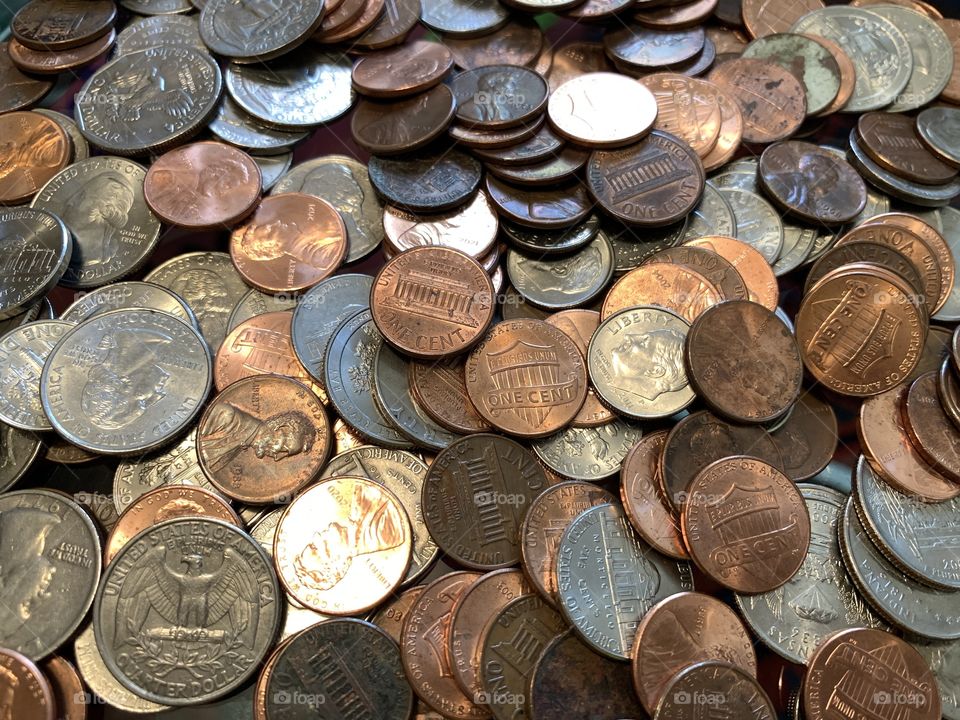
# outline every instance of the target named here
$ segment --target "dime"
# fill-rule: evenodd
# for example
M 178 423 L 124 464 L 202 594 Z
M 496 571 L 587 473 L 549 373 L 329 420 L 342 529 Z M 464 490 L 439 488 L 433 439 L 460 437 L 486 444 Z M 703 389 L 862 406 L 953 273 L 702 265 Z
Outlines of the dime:
M 658 227 L 671 224 L 686 216 L 699 203 L 704 187 L 704 171 L 698 156 L 686 143 L 665 132 L 654 130 L 641 142 L 620 150 L 596 150 L 591 154 L 586 171 L 588 188 L 595 200 L 611 214 L 625 223 Z
M 487 163 L 487 170 L 501 179 L 518 184 L 534 186 L 550 185 L 568 179 L 585 165 L 589 156 L 587 151 L 568 146 L 562 149 L 557 155 L 544 161 L 520 166 L 498 165 L 491 163 Z
M 370 296 L 372 317 L 387 343 L 403 353 L 419 359 L 430 359 L 464 352 L 479 340 L 493 319 L 493 287 L 489 277 L 477 261 L 461 252 L 440 246 L 415 247 L 389 260 L 376 276 Z
M 718 85 L 736 99 L 743 115 L 743 141 L 751 143 L 769 143 L 785 139 L 797 131 L 806 115 L 807 109 L 805 91 L 800 81 L 788 70 L 772 61 L 752 58 L 740 58 L 717 65 L 707 78 Z
M 26 46 L 40 50 L 62 50 L 85 44 L 109 32 L 115 20 L 117 12 L 115 4 L 109 0 L 95 0 L 81 3 L 69 0 L 32 0 L 21 7 L 14 16 L 10 25 L 13 36 Z
M 598 482 L 617 473 L 626 454 L 640 437 L 641 431 L 640 427 L 617 418 L 606 424 L 594 427 L 570 427 L 553 435 L 534 442 L 533 449 L 544 464 L 559 475 L 573 479 Z
M 303 131 L 278 129 L 265 124 L 242 109 L 229 95 L 225 95 L 218 107 L 216 114 L 209 124 L 209 130 L 222 141 L 253 151 L 274 152 L 289 148 L 306 137 L 307 133 Z
M 956 482 L 960 482 L 960 437 L 945 412 L 938 397 L 937 380 L 937 371 L 929 371 L 915 379 L 903 397 L 902 415 L 903 425 L 906 429 L 913 447 L 926 462 L 945 477 Z
M 909 578 L 898 569 L 875 547 L 856 512 L 855 502 L 851 497 L 846 504 L 840 525 L 840 545 L 845 563 L 858 589 L 877 611 L 905 631 L 935 639 L 948 640 L 960 638 L 960 614 L 957 610 L 955 593 L 930 588 Z
M 948 182 L 957 176 L 957 169 L 951 165 L 938 159 L 922 142 L 914 120 L 903 115 L 887 112 L 871 112 L 860 115 L 856 128 L 859 145 L 869 157 L 883 168 L 909 181 L 925 184 L 936 185 Z
M 859 686 L 866 692 L 864 702 L 870 702 L 871 712 L 906 713 L 918 720 L 940 720 L 941 706 L 936 679 L 923 657 L 907 642 L 883 630 L 856 628 L 835 633 L 820 644 L 810 660 L 808 671 L 803 680 L 802 699 L 805 716 L 811 720 L 826 720 L 842 717 L 848 707 L 846 699 L 850 687 Z M 883 658 L 878 662 L 857 662 L 869 658 Z
M 566 624 L 560 616 L 540 598 L 534 595 L 527 595 L 515 599 L 505 606 L 493 617 L 484 634 L 480 663 L 483 694 L 494 718 L 503 720 L 526 717 L 525 706 L 526 693 L 539 652 L 558 634 L 566 630 Z
M 87 720 L 87 694 L 83 683 L 75 667 L 68 661 L 58 656 L 52 656 L 43 662 L 40 668 L 42 673 L 50 682 L 54 700 L 54 704 L 62 720 Z
M 175 437 L 199 414 L 211 386 L 211 363 L 205 343 L 194 328 L 166 313 L 147 309 L 121 309 L 107 312 L 85 321 L 67 332 L 47 357 L 41 377 L 40 392 L 44 411 L 56 431 L 75 444 L 89 451 L 107 454 L 131 454 L 156 448 Z
M 596 330 L 601 320 L 600 314 L 593 310 L 571 309 L 548 316 L 545 321 L 561 330 L 573 340 L 581 354 L 586 357 L 590 339 Z M 577 416 L 570 422 L 573 428 L 602 426 L 613 420 L 615 416 L 609 409 L 603 406 L 592 387 L 588 387 L 587 397 Z
M 131 12 L 152 16 L 161 16 L 165 13 L 186 13 L 192 10 L 201 8 L 205 0 L 120 0 L 120 5 Z
M 960 164 L 960 115 L 952 108 L 941 106 L 935 106 L 922 111 L 916 118 L 917 135 L 927 149 L 943 162 L 956 167 Z
M 62 221 L 55 215 L 44 210 L 27 208 L 0 208 L 0 249 L 3 253 L 2 278 L 0 285 L 0 319 L 16 318 L 46 295 L 61 279 L 67 269 L 72 250 L 71 235 Z
M 52 430 L 51 426 L 44 413 L 40 398 L 40 376 L 46 359 L 61 337 L 72 327 L 72 323 L 53 320 L 42 320 L 24 324 L 0 337 L 0 421 L 18 428 L 35 431 Z
M 331 433 L 328 419 L 321 403 L 305 386 L 291 379 L 274 375 L 265 375 L 240 379 L 223 390 L 206 409 L 198 425 L 197 452 L 201 468 L 214 486 L 228 496 L 246 503 L 261 504 L 289 499 L 319 474 L 329 454 L 331 443 Z
M 735 717 L 750 717 L 759 720 L 775 720 L 778 716 L 773 704 L 756 679 L 743 669 L 725 662 L 706 661 L 683 668 L 667 686 L 657 707 L 655 717 L 659 720 L 685 720 L 696 717 L 703 707 L 721 707 L 724 712 L 728 711 Z
M 703 237 L 687 242 L 686 246 L 708 250 L 726 260 L 747 290 L 749 300 L 775 312 L 779 301 L 779 285 L 774 270 L 763 255 L 753 246 L 734 238 L 715 235 Z
M 499 129 L 522 124 L 533 119 L 542 112 L 547 102 L 549 90 L 545 79 L 533 70 L 513 65 L 492 65 L 464 71 L 454 76 L 451 81 L 451 86 L 456 102 L 456 119 L 462 124 L 490 129 Z
M 9 112 L 29 107 L 43 98 L 52 88 L 54 83 L 50 79 L 34 77 L 23 73 L 11 60 L 9 50 L 10 42 L 0 42 L 0 79 L 2 79 L 2 90 L 0 90 L 0 112 Z
M 161 523 L 135 536 L 108 567 L 94 605 L 94 632 L 107 666 L 122 684 L 142 698 L 179 706 L 212 700 L 232 692 L 256 670 L 276 636 L 280 621 L 279 586 L 268 556 L 248 535 L 227 523 L 212 519 L 179 518 Z M 167 605 L 148 598 L 159 585 L 167 588 L 171 600 Z M 190 606 L 191 577 L 203 583 L 197 606 Z M 192 575 L 172 568 L 171 557 L 177 557 L 179 565 L 194 569 Z M 230 665 L 214 665 L 216 659 L 229 652 Z M 144 608 L 135 616 L 131 608 Z
M 809 392 L 802 392 L 797 402 L 793 405 L 785 422 L 771 434 L 771 438 L 778 447 L 783 458 L 785 474 L 792 480 L 797 482 L 811 478 L 823 470 L 832 458 L 836 449 L 838 440 L 838 428 L 837 419 L 832 407 Z
M 651 713 L 660 703 L 662 697 L 668 705 L 672 700 L 665 696 L 665 691 L 675 681 L 674 676 L 688 666 L 707 661 L 724 661 L 733 664 L 750 677 L 756 677 L 757 669 L 756 657 L 750 637 L 739 618 L 728 605 L 709 596 L 693 592 L 681 592 L 659 602 L 644 616 L 637 629 L 631 656 L 634 686 L 643 705 Z
M 564 427 L 578 414 L 586 398 L 587 372 L 583 357 L 573 341 L 565 333 L 542 321 L 523 319 L 502 322 L 494 326 L 468 356 L 465 369 L 467 391 L 471 401 L 481 416 L 494 427 L 506 433 L 529 438 L 546 437 Z
M 742 22 L 751 37 L 760 38 L 778 34 L 786 33 L 797 20 L 807 13 L 824 7 L 822 0 L 805 0 L 785 7 L 761 0 L 743 0 L 741 13 L 737 15 L 737 26 Z
M 476 259 L 482 258 L 494 247 L 498 226 L 497 217 L 485 192 L 479 190 L 468 203 L 448 212 L 435 215 L 415 215 L 393 205 L 385 206 L 383 214 L 383 225 L 388 243 L 401 252 L 415 247 L 439 245 L 460 251 Z
M 332 713 L 361 712 L 383 720 L 405 720 L 410 717 L 414 703 L 414 694 L 404 675 L 399 649 L 396 642 L 374 624 L 354 618 L 339 618 L 315 625 L 296 635 L 278 651 L 265 675 L 266 712 L 268 717 L 281 716 L 296 719 L 324 716 Z M 302 671 L 312 663 L 323 670 L 307 673 Z
M 90 143 L 106 151 L 121 155 L 133 155 L 159 152 L 190 137 L 200 130 L 215 110 L 222 90 L 222 77 L 217 63 L 205 52 L 182 44 L 149 48 L 122 55 L 99 69 L 88 79 L 77 95 L 75 116 L 81 131 Z
M 0 180 L 0 205 L 18 205 L 30 200 L 44 184 L 70 163 L 72 149 L 71 141 L 63 128 L 53 120 L 38 113 L 30 112 L 14 112 L 0 116 L 0 133 L 9 139 L 10 146 L 5 152 L 5 164 L 3 176 Z
M 527 255 L 512 249 L 508 252 L 506 265 L 508 277 L 514 288 L 530 302 L 540 307 L 557 310 L 588 304 L 604 291 L 613 274 L 613 247 L 606 235 L 598 233 L 590 244 L 570 255 L 543 258 Z
M 803 564 L 811 533 L 810 516 L 797 487 L 774 466 L 753 457 L 733 456 L 713 462 L 697 474 L 690 486 L 681 516 L 683 536 L 691 557 L 702 571 L 720 584 L 741 593 L 752 594 L 775 590 L 793 578 Z
M 842 82 L 841 70 L 837 61 L 829 49 L 815 38 L 791 33 L 782 32 L 757 38 L 745 48 L 742 57 L 773 60 L 789 69 L 802 81 L 806 96 L 808 116 L 816 116 L 828 110 L 839 94 Z M 776 13 L 776 21 L 784 21 L 785 30 L 810 8 L 802 8 L 799 13 L 786 20 L 780 12 Z M 819 0 L 813 0 L 812 5 L 823 7 Z
M 464 566 L 478 569 L 491 570 L 516 564 L 521 558 L 520 528 L 530 503 L 547 485 L 547 478 L 531 452 L 513 440 L 490 434 L 476 434 L 455 441 L 437 455 L 426 476 L 423 492 L 423 514 L 428 530 L 442 550 Z
M 0 690 L 4 698 L 4 709 L 11 717 L 27 717 L 38 720 L 53 720 L 58 710 L 52 688 L 49 681 L 32 661 L 20 653 L 3 648 L 0 652 L 0 668 L 3 674 L 0 684 Z
M 161 712 L 170 708 L 166 706 L 143 699 L 129 690 L 117 680 L 106 664 L 96 643 L 92 622 L 75 638 L 74 649 L 78 669 L 85 683 L 96 696 L 91 697 L 87 693 L 83 693 L 84 701 L 98 699 L 124 712 L 143 714 Z
M 200 33 L 204 42 L 213 53 L 233 59 L 239 62 L 254 62 L 265 61 L 290 51 L 304 42 L 319 27 L 324 14 L 324 2 L 320 0 L 300 0 L 282 7 L 268 3 L 236 3 L 229 0 L 206 0 L 200 16 Z
M 467 3 L 462 0 L 427 0 L 421 3 L 421 22 L 429 28 L 442 34 L 457 37 L 469 37 L 486 34 L 495 30 L 505 24 L 510 16 L 507 9 L 496 0 L 484 0 Z
M 731 206 L 715 187 L 708 182 L 704 187 L 704 191 L 699 204 L 692 211 L 689 217 L 689 222 L 684 235 L 684 241 L 693 240 L 704 236 L 717 235 L 735 237 L 736 229 L 736 219 Z
M 531 122 L 517 126 L 499 130 L 492 130 L 462 125 L 455 123 L 448 128 L 448 132 L 451 138 L 458 142 L 479 152 L 486 150 L 501 149 L 507 150 L 531 138 L 544 128 L 545 116 L 541 116 Z
M 254 156 L 252 158 L 257 165 L 261 173 L 263 191 L 268 191 L 279 181 L 281 177 L 289 171 L 293 161 L 293 152 L 289 150 L 272 156 Z
M 695 397 L 693 389 L 689 386 L 683 360 L 683 353 L 689 326 L 685 320 L 671 312 L 658 307 L 637 307 L 622 310 L 603 321 L 591 340 L 587 355 L 589 374 L 595 390 L 601 400 L 620 413 L 636 419 L 651 419 L 671 416 L 688 406 Z
M 452 358 L 428 363 L 411 362 L 409 366 L 409 381 L 416 405 L 436 422 L 454 432 L 465 434 L 490 431 L 491 427 L 477 412 L 471 402 L 467 393 L 464 371 L 464 358 Z
M 854 494 L 858 514 L 872 541 L 904 573 L 927 585 L 945 590 L 960 590 L 960 571 L 955 563 L 959 546 L 954 529 L 955 515 L 960 505 L 958 497 L 933 504 L 902 493 L 879 478 L 864 457 L 858 460 L 854 480 Z
M 718 190 L 731 207 L 736 220 L 735 235 L 738 240 L 749 245 L 759 251 L 768 264 L 773 265 L 779 257 L 784 245 L 784 231 L 779 212 L 757 193 L 743 189 L 728 187 L 723 187 Z
M 393 98 L 419 93 L 439 83 L 451 70 L 454 58 L 450 50 L 444 44 L 422 40 L 416 40 L 402 46 L 361 57 L 352 70 L 352 81 L 355 88 L 360 92 L 373 97 Z
M 481 165 L 471 157 L 455 150 L 441 155 L 433 155 L 399 159 L 371 157 L 368 167 L 371 181 L 375 189 L 391 203 L 412 212 L 441 212 L 457 206 L 466 201 L 478 187 L 481 176 Z
M 228 254 L 220 252 L 194 252 L 175 257 L 158 266 L 145 276 L 144 280 L 166 287 L 184 299 L 195 313 L 204 339 L 209 347 L 214 351 L 219 347 L 227 333 L 227 322 L 233 308 L 249 289 L 235 269 Z
M 655 603 L 675 593 L 693 589 L 693 580 L 689 563 L 668 559 L 653 551 L 635 536 L 622 511 L 615 504 L 604 504 L 585 510 L 565 528 L 558 547 L 556 568 L 559 604 L 564 616 L 593 650 L 614 659 L 629 660 L 638 623 Z M 618 559 L 615 567 L 607 562 L 611 553 Z
M 640 139 L 649 132 L 657 116 L 657 103 L 652 93 L 642 85 L 628 78 L 610 72 L 588 72 L 563 82 L 551 93 L 548 105 L 548 114 L 552 127 L 560 134 L 575 142 L 590 147 L 614 147 L 628 144 Z
M 614 62 L 622 63 L 637 70 L 649 72 L 650 68 L 660 68 L 665 66 L 676 65 L 692 58 L 703 50 L 705 39 L 704 29 L 700 27 L 682 30 L 668 31 L 649 29 L 632 23 L 612 32 L 605 33 L 603 39 L 605 50 Z
M 121 55 L 126 53 L 169 44 L 183 44 L 202 50 L 206 48 L 200 36 L 198 16 L 166 15 L 158 15 L 140 18 L 130 23 L 117 35 L 115 51 L 116 55 Z

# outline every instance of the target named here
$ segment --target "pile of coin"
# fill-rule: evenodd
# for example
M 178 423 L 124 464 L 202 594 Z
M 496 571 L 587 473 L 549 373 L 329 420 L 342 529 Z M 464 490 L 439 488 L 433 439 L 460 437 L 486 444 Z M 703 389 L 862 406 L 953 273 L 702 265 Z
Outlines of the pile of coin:
M 960 720 L 960 212 L 948 206 L 960 192 L 959 26 L 922 0 L 826 7 L 818 0 L 776 5 L 753 0 L 634 3 L 630 0 L 120 0 L 30 0 L 12 19 L 12 39 L 0 45 L 0 695 L 0 709 L 14 719 L 95 718 L 100 703 L 126 714 L 180 716 L 197 705 L 219 716 L 272 720 L 305 718 L 607 720 L 791 717 L 812 720 Z M 57 84 L 77 92 L 52 103 L 68 113 L 35 107 Z

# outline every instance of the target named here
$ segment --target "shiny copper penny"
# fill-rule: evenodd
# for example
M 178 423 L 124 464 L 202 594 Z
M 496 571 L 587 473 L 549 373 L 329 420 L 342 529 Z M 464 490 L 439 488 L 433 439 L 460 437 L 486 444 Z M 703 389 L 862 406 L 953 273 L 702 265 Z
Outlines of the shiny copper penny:
M 200 487 L 181 485 L 182 486 L 159 487 L 141 496 L 125 510 L 108 536 L 104 550 L 104 563 L 109 564 L 120 550 L 124 546 L 138 533 L 154 525 L 169 519 L 184 517 L 208 517 L 225 521 L 238 527 L 243 527 L 240 519 L 230 505 L 221 497 Z
M 600 313 L 592 310 L 580 309 L 573 309 L 559 312 L 547 317 L 545 321 L 564 332 L 573 340 L 581 354 L 586 357 L 590 340 L 600 323 Z M 616 419 L 614 413 L 604 406 L 596 395 L 592 387 L 588 387 L 587 397 L 579 413 L 571 422 L 572 427 L 595 427 L 603 425 Z
M 854 267 L 828 273 L 804 298 L 796 318 L 796 335 L 806 367 L 815 378 L 832 390 L 843 394 L 863 397 L 880 393 L 893 387 L 909 374 L 920 358 L 920 351 L 927 331 L 924 311 L 912 302 L 906 284 L 901 285 L 895 276 L 885 277 L 877 271 Z
M 446 85 L 441 84 L 413 96 L 388 101 L 382 100 L 362 99 L 356 106 L 351 116 L 351 133 L 355 142 L 367 151 L 380 156 L 396 155 L 413 151 L 423 147 L 444 133 L 452 121 L 456 105 L 452 92 Z
M 781 586 L 794 576 L 805 559 L 810 538 L 810 521 L 806 505 L 798 489 L 784 474 L 768 463 L 749 456 L 734 456 L 713 462 L 699 473 L 691 484 L 681 516 L 683 536 L 692 559 L 703 572 L 725 587 L 747 594 L 766 592 Z
M 804 715 L 808 720 L 839 720 L 843 718 L 909 718 L 913 720 L 938 720 L 941 716 L 941 703 L 937 680 L 923 656 L 907 642 L 894 635 L 878 629 L 855 628 L 837 632 L 824 639 L 811 656 L 802 687 L 802 700 Z
M 701 159 L 706 171 L 711 172 L 726 164 L 736 153 L 740 146 L 743 134 L 743 116 L 738 103 L 732 95 L 716 85 L 718 91 L 717 96 L 718 102 L 721 112 L 721 124 L 717 142 L 709 153 Z
M 768 195 L 779 207 L 807 222 L 834 225 L 850 221 L 862 213 L 867 201 L 867 188 L 860 174 L 843 159 L 811 143 L 796 141 L 785 141 L 768 146 L 761 155 L 758 175 L 761 185 Z
M 938 396 L 937 371 L 931 371 L 920 376 L 911 384 L 904 398 L 904 404 L 902 409 L 904 424 L 914 447 L 929 464 L 940 473 L 956 483 L 960 483 L 960 434 L 950 420 L 943 408 Z
M 76 668 L 69 662 L 61 657 L 55 655 L 44 660 L 40 667 L 41 671 L 50 683 L 59 720 L 87 720 L 87 694 L 84 685 Z
M 700 248 L 711 251 L 728 261 L 742 279 L 747 288 L 750 300 L 763 306 L 774 312 L 779 304 L 779 286 L 777 278 L 773 270 L 762 254 L 751 245 L 727 236 L 711 235 L 688 241 L 685 246 Z
M 719 103 L 719 89 L 710 82 L 673 73 L 655 73 L 641 78 L 640 82 L 651 90 L 657 102 L 658 110 L 654 128 L 670 133 L 687 143 L 701 159 L 706 157 L 717 143 L 722 123 L 722 115 Z
M 877 164 L 896 175 L 916 183 L 936 185 L 948 182 L 957 176 L 956 168 L 940 160 L 928 150 L 919 137 L 914 119 L 900 113 L 868 112 L 859 117 L 856 129 L 861 148 Z
M 785 474 L 796 483 L 814 476 L 824 469 L 833 457 L 838 443 L 838 425 L 836 416 L 832 407 L 809 392 L 804 392 L 792 408 L 786 421 L 771 434 L 772 439 L 779 449 L 783 458 Z
M 23 111 L 0 115 L 0 136 L 3 140 L 3 160 L 0 169 L 0 205 L 17 205 L 29 200 L 44 184 L 63 169 L 71 161 L 72 145 L 67 133 L 53 120 L 37 113 Z
M 358 92 L 374 97 L 395 97 L 415 94 L 428 89 L 441 81 L 452 69 L 453 57 L 450 51 L 444 44 L 422 40 L 416 40 L 397 47 L 362 56 L 352 68 L 352 82 Z
M 476 260 L 459 251 L 439 246 L 412 248 L 389 260 L 376 276 L 371 294 L 371 310 L 373 319 L 387 343 L 403 354 L 420 359 L 431 359 L 462 353 L 476 343 L 486 330 L 493 318 L 493 287 L 489 276 Z
M 347 232 L 343 221 L 336 209 L 328 202 L 315 196 L 299 193 L 282 193 L 264 198 L 246 223 L 232 232 L 230 242 L 231 257 L 238 271 L 248 283 L 265 292 L 299 292 L 310 287 L 334 272 L 344 259 L 347 249 Z
M 57 710 L 51 685 L 33 661 L 13 650 L 0 649 L 0 696 L 2 703 L 0 707 L 10 720 L 54 720 Z
M 857 427 L 858 438 L 870 465 L 883 480 L 898 491 L 931 502 L 941 502 L 960 496 L 960 485 L 952 482 L 931 467 L 914 446 L 904 420 L 904 404 L 910 388 L 905 384 L 883 393 L 865 399 L 860 408 Z
M 716 65 L 707 78 L 733 96 L 739 104 L 743 117 L 743 141 L 750 143 L 769 143 L 785 139 L 797 131 L 806 116 L 805 92 L 802 83 L 789 70 L 771 61 L 745 58 L 739 58 Z
M 730 662 L 752 677 L 756 677 L 757 665 L 751 637 L 737 615 L 728 605 L 710 596 L 695 592 L 682 592 L 665 599 L 653 606 L 641 621 L 637 629 L 631 656 L 634 686 L 644 707 L 653 713 L 675 675 L 689 665 L 710 660 Z
M 658 227 L 672 224 L 686 216 L 697 204 L 701 197 L 705 180 L 704 170 L 699 158 L 688 144 L 668 133 L 655 129 L 639 143 L 617 150 L 596 150 L 591 155 L 586 169 L 588 187 L 592 196 L 608 213 L 628 224 Z
M 451 720 L 479 720 L 488 717 L 488 710 L 474 703 L 455 682 L 449 648 L 450 628 L 454 606 L 470 585 L 481 577 L 477 572 L 455 572 L 443 576 L 427 586 L 412 607 L 403 625 L 400 647 L 404 670 L 416 694 L 429 706 Z
M 729 301 L 709 308 L 691 325 L 684 352 L 688 379 L 700 398 L 717 413 L 739 423 L 767 422 L 781 416 L 795 401 L 799 395 L 803 376 L 803 365 L 796 340 L 791 330 L 775 313 L 756 303 L 745 301 Z
M 764 37 L 772 34 L 789 32 L 796 21 L 809 12 L 825 7 L 822 0 L 800 0 L 794 3 L 782 3 L 775 0 L 743 0 L 742 7 L 742 19 L 747 30 L 753 38 Z
M 146 201 L 152 211 L 168 224 L 197 229 L 236 225 L 254 210 L 260 197 L 261 187 L 261 173 L 256 163 L 244 151 L 219 142 L 205 141 L 191 144 L 169 151 L 157 159 L 151 166 L 144 181 L 144 193 Z
M 651 257 L 648 262 L 677 264 L 692 270 L 705 277 L 717 287 L 724 299 L 750 299 L 750 293 L 743 279 L 730 261 L 713 250 L 700 247 L 693 247 L 689 245 L 671 247 L 661 250 Z
M 384 486 L 370 479 L 346 476 L 338 476 L 320 482 L 298 495 L 285 510 L 277 525 L 273 555 L 279 577 L 287 591 L 304 606 L 321 613 L 340 615 L 356 614 L 376 606 L 397 588 L 405 575 L 411 559 L 412 537 L 409 519 L 396 495 Z
M 26 72 L 40 75 L 55 74 L 76 69 L 92 62 L 105 53 L 113 46 L 116 39 L 116 31 L 111 31 L 90 43 L 66 50 L 54 51 L 36 50 L 23 45 L 14 39 L 10 41 L 9 50 L 11 60 L 20 68 Z
M 417 247 L 438 245 L 460 251 L 476 259 L 482 258 L 493 249 L 497 237 L 498 219 L 486 192 L 480 191 L 467 203 L 445 213 L 425 215 L 412 213 L 395 205 L 385 205 L 383 213 L 383 226 L 386 243 L 398 252 Z
M 498 323 L 470 354 L 466 364 L 466 383 L 469 396 L 480 415 L 496 428 L 506 433 L 529 438 L 546 437 L 565 427 L 579 412 L 586 398 L 587 374 L 584 358 L 573 341 L 562 331 L 544 322 L 530 319 L 520 319 Z
M 610 288 L 603 302 L 601 317 L 605 319 L 624 309 L 640 305 L 655 305 L 671 310 L 691 323 L 708 308 L 726 299 L 718 287 L 697 271 L 682 265 L 657 262 L 655 257 L 652 261 L 630 271 L 623 276 Z
M 488 173 L 486 180 L 486 189 L 499 214 L 514 222 L 527 227 L 538 229 L 556 229 L 565 228 L 583 221 L 592 210 L 592 203 L 580 180 L 568 182 L 562 185 L 543 189 L 517 186 L 501 180 Z
M 250 377 L 235 382 L 214 398 L 205 410 L 198 426 L 197 452 L 201 467 L 212 484 L 225 495 L 245 503 L 262 504 L 287 500 L 319 474 L 328 456 L 332 442 L 332 433 L 323 405 L 305 385 L 281 376 L 267 375 Z
M 661 491 L 660 461 L 669 431 L 661 430 L 644 436 L 628 453 L 621 466 L 620 479 L 620 496 L 627 516 L 635 530 L 656 550 L 668 556 L 683 560 L 690 559 L 683 542 L 678 521 L 674 516 Z

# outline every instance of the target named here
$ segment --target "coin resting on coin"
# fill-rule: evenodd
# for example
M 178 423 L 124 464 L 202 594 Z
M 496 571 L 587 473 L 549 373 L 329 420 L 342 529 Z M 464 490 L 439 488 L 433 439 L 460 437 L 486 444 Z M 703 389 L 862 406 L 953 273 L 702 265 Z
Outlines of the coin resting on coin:
M 960 43 L 960 22 L 924 0 L 823 2 L 564 0 L 27 0 L 14 9 L 0 59 L 0 720 L 87 720 L 196 712 L 265 720 L 519 720 L 960 720 L 960 210 Z

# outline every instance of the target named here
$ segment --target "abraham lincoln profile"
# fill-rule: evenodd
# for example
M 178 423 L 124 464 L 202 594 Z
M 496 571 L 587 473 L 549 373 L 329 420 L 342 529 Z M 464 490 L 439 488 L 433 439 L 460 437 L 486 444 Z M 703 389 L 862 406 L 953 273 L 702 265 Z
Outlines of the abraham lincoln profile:
M 294 562 L 296 571 L 305 583 L 323 590 L 329 590 L 345 577 L 356 557 L 397 547 L 404 542 L 406 534 L 399 509 L 385 498 L 379 490 L 358 482 L 354 487 L 349 515 L 346 521 L 334 521 L 315 533 L 311 541 L 296 557 Z
M 284 258 L 316 268 L 324 269 L 334 265 L 340 251 L 339 238 L 325 233 L 311 231 L 311 228 L 302 229 L 292 220 L 278 216 L 272 218 L 267 222 L 251 223 L 240 233 L 239 246 L 247 256 L 258 262 L 267 262 Z
M 623 379 L 622 388 L 651 402 L 663 394 L 680 390 L 687 386 L 687 379 L 683 364 L 684 344 L 684 335 L 672 329 L 658 329 L 653 331 L 627 333 L 619 345 L 612 350 L 610 358 L 616 376 Z
M 261 420 L 227 402 L 215 406 L 200 428 L 200 442 L 204 458 L 209 468 L 214 471 L 221 470 L 241 453 L 250 449 L 259 460 L 268 457 L 277 462 L 289 457 L 310 451 L 316 438 L 316 430 L 304 413 L 294 410 L 280 412 Z

